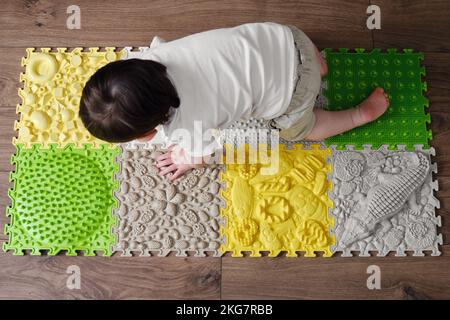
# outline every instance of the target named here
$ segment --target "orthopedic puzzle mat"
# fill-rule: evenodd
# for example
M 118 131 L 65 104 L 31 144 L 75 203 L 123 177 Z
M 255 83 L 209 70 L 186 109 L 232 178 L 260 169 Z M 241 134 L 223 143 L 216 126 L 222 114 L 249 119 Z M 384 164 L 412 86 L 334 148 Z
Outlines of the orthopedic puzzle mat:
M 420 65 L 423 58 L 423 53 L 415 53 L 406 48 L 403 53 L 397 53 L 395 49 L 390 49 L 385 53 L 381 53 L 379 49 L 375 49 L 367 54 L 363 49 L 356 49 L 354 53 L 342 48 L 337 53 L 327 48 L 325 54 L 329 70 L 325 78 L 326 86 L 324 94 L 328 101 L 324 109 L 331 110 L 341 110 L 358 105 L 376 87 L 383 87 L 390 97 L 390 105 L 386 113 L 375 121 L 337 136 L 326 139 L 327 145 L 335 145 L 339 148 L 343 148 L 347 145 L 352 145 L 359 150 L 365 145 L 370 145 L 374 148 L 378 148 L 382 145 L 388 145 L 393 148 L 399 145 L 406 145 L 407 149 L 414 150 L 414 145 L 421 145 L 428 149 L 428 139 L 431 139 L 431 131 L 426 128 L 430 121 L 430 115 L 425 113 L 424 109 L 428 106 L 428 101 L 421 93 L 427 89 L 426 83 L 420 78 L 425 75 L 425 69 Z
M 160 146 L 133 142 L 114 146 L 96 139 L 85 130 L 78 116 L 78 105 L 84 83 L 99 68 L 109 62 L 140 53 L 124 50 L 90 48 L 87 52 L 78 47 L 70 52 L 63 48 L 39 50 L 27 49 L 27 57 L 21 61 L 26 70 L 21 76 L 24 86 L 18 91 L 23 102 L 16 108 L 21 118 L 15 125 L 19 137 L 12 139 L 18 150 L 11 160 L 17 169 L 9 175 L 15 186 L 8 192 L 13 204 L 6 210 L 11 222 L 4 227 L 9 240 L 2 248 L 20 255 L 29 250 L 33 254 L 65 252 L 69 255 L 120 252 L 123 256 L 137 255 L 220 256 L 228 251 L 233 256 L 276 256 L 282 252 L 291 257 L 331 256 L 336 252 L 343 256 L 387 255 L 390 251 L 401 257 L 408 252 L 418 256 L 428 252 L 438 256 L 442 238 L 437 229 L 441 222 L 435 211 L 440 202 L 432 195 L 439 188 L 431 175 L 438 170 L 431 160 L 434 150 L 427 145 L 431 134 L 425 126 L 431 120 L 423 110 L 428 104 L 422 93 L 426 88 L 420 77 L 426 73 L 420 65 L 422 55 L 405 49 L 403 53 L 355 50 L 326 51 L 329 73 L 317 102 L 322 108 L 337 110 L 355 105 L 367 96 L 375 86 L 383 86 L 390 95 L 391 106 L 388 112 L 376 122 L 322 142 L 289 141 L 280 140 L 278 172 L 262 174 L 271 165 L 261 162 L 236 164 L 231 162 L 194 170 L 172 184 L 167 178 L 159 176 L 155 167 L 155 158 L 165 150 Z M 235 123 L 219 137 L 229 145 L 225 155 L 233 154 L 242 147 L 247 159 L 255 148 L 265 142 L 273 148 L 278 138 L 267 132 L 266 121 L 251 119 Z
M 195 169 L 172 183 L 165 177 L 161 177 L 157 172 L 155 165 L 155 158 L 162 153 L 159 146 L 140 144 L 123 144 L 119 161 L 121 168 L 119 179 L 121 183 L 120 189 L 116 195 L 121 204 L 115 212 L 119 219 L 118 234 L 118 244 L 115 249 L 122 251 L 124 255 L 130 255 L 134 251 L 145 256 L 155 253 L 161 256 L 165 256 L 172 252 L 179 256 L 186 256 L 188 251 L 195 252 L 195 256 L 205 256 L 205 252 L 212 252 L 216 256 L 220 255 L 218 250 L 222 241 L 220 235 L 220 207 L 225 206 L 219 195 L 221 185 L 218 179 L 220 168 L 216 166 Z
M 440 255 L 438 244 L 442 245 L 442 236 L 437 233 L 437 226 L 441 225 L 440 217 L 436 217 L 434 208 L 439 207 L 439 202 L 432 194 L 438 189 L 437 182 L 432 180 L 432 172 L 437 172 L 436 164 L 431 163 L 430 155 L 434 155 L 434 149 L 425 150 L 418 148 L 413 151 L 407 151 L 404 146 L 396 150 L 388 150 L 387 145 L 377 150 L 373 150 L 369 147 L 362 151 L 346 150 L 334 150 L 333 155 L 333 175 L 332 173 L 334 208 L 332 213 L 335 217 L 336 226 L 335 231 L 337 244 L 334 250 L 343 252 L 343 256 L 352 256 L 351 251 L 358 251 L 361 256 L 370 256 L 369 251 L 377 251 L 379 256 L 385 256 L 388 252 L 393 251 L 399 256 L 404 256 L 406 251 L 412 251 L 413 255 L 422 256 L 424 251 L 431 251 L 431 255 Z
M 117 204 L 112 191 L 118 187 L 113 175 L 119 170 L 118 165 L 114 162 L 118 152 L 118 148 L 109 148 L 105 145 L 98 149 L 94 149 L 87 145 L 82 148 L 76 148 L 71 145 L 59 149 L 52 144 L 49 149 L 40 149 L 36 144 L 30 149 L 26 149 L 21 145 L 17 145 L 17 153 L 13 156 L 12 162 L 16 167 L 16 171 L 10 174 L 10 178 L 14 183 L 14 188 L 10 190 L 9 195 L 12 200 L 12 207 L 8 209 L 7 215 L 11 217 L 11 224 L 6 226 L 5 231 L 9 238 L 9 242 L 4 244 L 4 250 L 14 249 L 17 255 L 23 254 L 23 250 L 31 250 L 31 254 L 36 255 L 42 254 L 40 250 L 48 250 L 48 255 L 55 255 L 61 250 L 67 250 L 67 255 L 76 255 L 77 250 L 84 251 L 84 255 L 95 255 L 95 251 L 103 251 L 103 255 L 111 255 L 112 246 L 115 242 L 115 237 L 112 233 L 112 228 L 116 222 L 110 211 Z
M 104 52 L 99 52 L 97 48 L 90 48 L 88 52 L 82 51 L 82 48 L 76 48 L 69 52 L 64 48 L 58 48 L 56 52 L 44 47 L 39 53 L 30 47 L 27 51 L 27 57 L 22 59 L 22 64 L 25 68 L 25 73 L 21 74 L 20 79 L 23 83 L 23 89 L 19 89 L 19 95 L 22 99 L 22 103 L 17 106 L 17 113 L 20 113 L 20 121 L 15 123 L 15 128 L 18 132 L 18 137 L 13 139 L 13 144 L 22 144 L 27 147 L 34 143 L 43 146 L 53 143 L 62 146 L 71 143 L 80 146 L 86 143 L 96 145 L 106 143 L 95 138 L 85 129 L 78 116 L 79 104 L 82 90 L 85 83 L 98 68 L 121 57 L 122 52 L 115 52 L 115 48 L 106 48 Z
M 334 243 L 329 231 L 332 224 L 328 211 L 332 204 L 327 194 L 329 187 L 327 175 L 331 170 L 331 166 L 326 161 L 331 152 L 329 149 L 320 149 L 318 145 L 314 145 L 308 150 L 303 149 L 301 145 L 295 145 L 293 149 L 287 150 L 280 144 L 278 167 L 273 174 L 261 171 L 264 169 L 268 170 L 272 164 L 262 164 L 261 158 L 256 164 L 251 163 L 239 164 L 226 164 L 226 170 L 221 174 L 227 188 L 221 193 L 228 204 L 222 213 L 226 219 L 226 228 L 222 229 L 227 241 L 223 246 L 222 252 L 231 251 L 233 256 L 242 256 L 242 252 L 247 251 L 253 256 L 260 256 L 260 251 L 268 251 L 270 256 L 276 256 L 282 251 L 286 251 L 288 256 L 297 256 L 297 252 L 304 252 L 304 256 L 313 257 L 317 251 L 323 252 L 323 256 L 332 256 L 330 245 Z

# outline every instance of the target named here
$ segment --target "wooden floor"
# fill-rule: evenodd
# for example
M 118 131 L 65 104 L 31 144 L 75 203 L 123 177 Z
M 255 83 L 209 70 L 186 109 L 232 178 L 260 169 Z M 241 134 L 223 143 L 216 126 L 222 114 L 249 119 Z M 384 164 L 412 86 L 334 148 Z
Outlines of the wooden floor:
M 6 194 L 8 187 L 8 172 L 13 168 L 8 161 L 14 150 L 10 140 L 14 134 L 15 106 L 18 102 L 17 89 L 19 85 L 20 61 L 27 47 L 147 46 L 155 35 L 170 40 L 200 31 L 252 22 L 271 21 L 296 25 L 309 34 L 318 47 L 411 48 L 425 52 L 426 77 L 434 137 L 432 144 L 437 149 L 438 178 L 440 191 L 437 195 L 441 202 L 441 209 L 437 212 L 442 216 L 444 241 L 442 257 L 370 258 L 295 259 L 289 258 L 182 258 L 64 257 L 14 257 L 9 253 L 0 253 L 0 298 L 125 298 L 248 299 L 252 298 L 271 299 L 303 299 L 326 298 L 362 299 L 371 298 L 400 299 L 429 299 L 450 298 L 450 61 L 450 0 L 359 0 L 355 1 L 333 0 L 283 0 L 265 1 L 261 0 L 181 1 L 164 0 L 148 1 L 141 0 L 107 1 L 77 0 L 81 10 L 81 30 L 67 30 L 66 25 L 66 8 L 75 2 L 71 0 L 56 1 L 34 0 L 17 1 L 3 0 L 0 8 L 0 229 L 6 221 L 4 210 L 11 203 Z M 366 9 L 372 1 L 381 7 L 382 29 L 372 32 L 366 28 Z M 366 286 L 366 269 L 371 263 L 381 267 L 381 290 L 368 290 Z M 66 268 L 73 264 L 80 266 L 82 278 L 81 290 L 66 289 Z M 6 239 L 2 233 L 0 243 Z

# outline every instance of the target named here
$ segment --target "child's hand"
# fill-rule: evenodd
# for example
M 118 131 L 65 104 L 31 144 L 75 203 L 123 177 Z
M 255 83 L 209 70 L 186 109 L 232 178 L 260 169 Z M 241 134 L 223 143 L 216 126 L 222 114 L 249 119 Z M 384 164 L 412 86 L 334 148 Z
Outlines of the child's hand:
M 160 170 L 159 174 L 163 176 L 169 173 L 174 173 L 169 179 L 172 181 L 181 176 L 185 173 L 191 169 L 201 167 L 205 165 L 202 159 L 191 158 L 185 150 L 178 146 L 174 146 L 170 148 L 168 152 L 163 154 L 156 158 L 157 161 L 156 166 Z

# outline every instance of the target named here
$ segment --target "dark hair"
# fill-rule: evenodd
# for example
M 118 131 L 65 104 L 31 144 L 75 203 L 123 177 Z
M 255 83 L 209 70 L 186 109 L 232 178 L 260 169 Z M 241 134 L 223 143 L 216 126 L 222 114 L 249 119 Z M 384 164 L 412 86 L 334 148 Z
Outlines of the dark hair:
M 87 82 L 82 92 L 79 114 L 84 125 L 91 134 L 100 139 L 112 142 L 126 142 L 141 137 L 159 125 L 167 121 L 167 115 L 170 107 L 179 108 L 180 101 L 175 88 L 167 76 L 166 67 L 162 64 L 153 60 L 129 59 L 116 61 L 108 64 L 96 71 Z

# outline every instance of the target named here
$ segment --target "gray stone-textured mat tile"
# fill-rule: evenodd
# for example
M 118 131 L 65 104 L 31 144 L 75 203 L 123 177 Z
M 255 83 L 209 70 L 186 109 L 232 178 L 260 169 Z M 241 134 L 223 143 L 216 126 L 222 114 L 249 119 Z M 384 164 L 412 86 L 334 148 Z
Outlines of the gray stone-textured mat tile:
M 119 201 L 119 206 L 115 211 L 119 221 L 118 225 L 115 231 L 118 237 L 118 242 L 114 249 L 127 256 L 137 253 L 144 256 L 156 255 L 165 256 L 173 252 L 180 256 L 185 256 L 192 252 L 197 256 L 213 255 L 220 256 L 219 248 L 222 242 L 220 234 L 220 227 L 223 223 L 220 214 L 220 208 L 224 203 L 219 194 L 222 187 L 219 178 L 220 167 L 216 165 L 195 169 L 173 182 L 166 178 L 159 175 L 155 166 L 155 158 L 164 152 L 159 145 L 133 143 L 120 145 L 122 150 L 118 160 L 121 167 L 118 177 L 121 189 L 115 194 Z
M 439 202 L 432 193 L 438 189 L 437 181 L 433 181 L 432 174 L 437 172 L 436 164 L 431 163 L 431 155 L 434 155 L 434 149 L 424 150 L 417 146 L 415 151 L 406 151 L 402 145 L 396 150 L 389 150 L 384 146 L 378 150 L 371 150 L 369 145 L 363 150 L 353 150 L 349 146 L 346 151 L 332 150 L 332 172 L 333 191 L 329 194 L 335 204 L 332 213 L 335 217 L 335 227 L 336 245 L 333 251 L 342 252 L 342 256 L 351 256 L 355 252 L 359 252 L 359 256 L 369 256 L 371 251 L 376 251 L 378 256 L 384 256 L 393 251 L 398 256 L 403 256 L 412 251 L 414 256 L 423 256 L 425 251 L 431 251 L 431 255 L 440 255 L 439 247 L 442 243 L 442 235 L 438 233 L 438 228 L 441 224 L 440 217 L 436 216 L 435 209 L 439 207 Z

